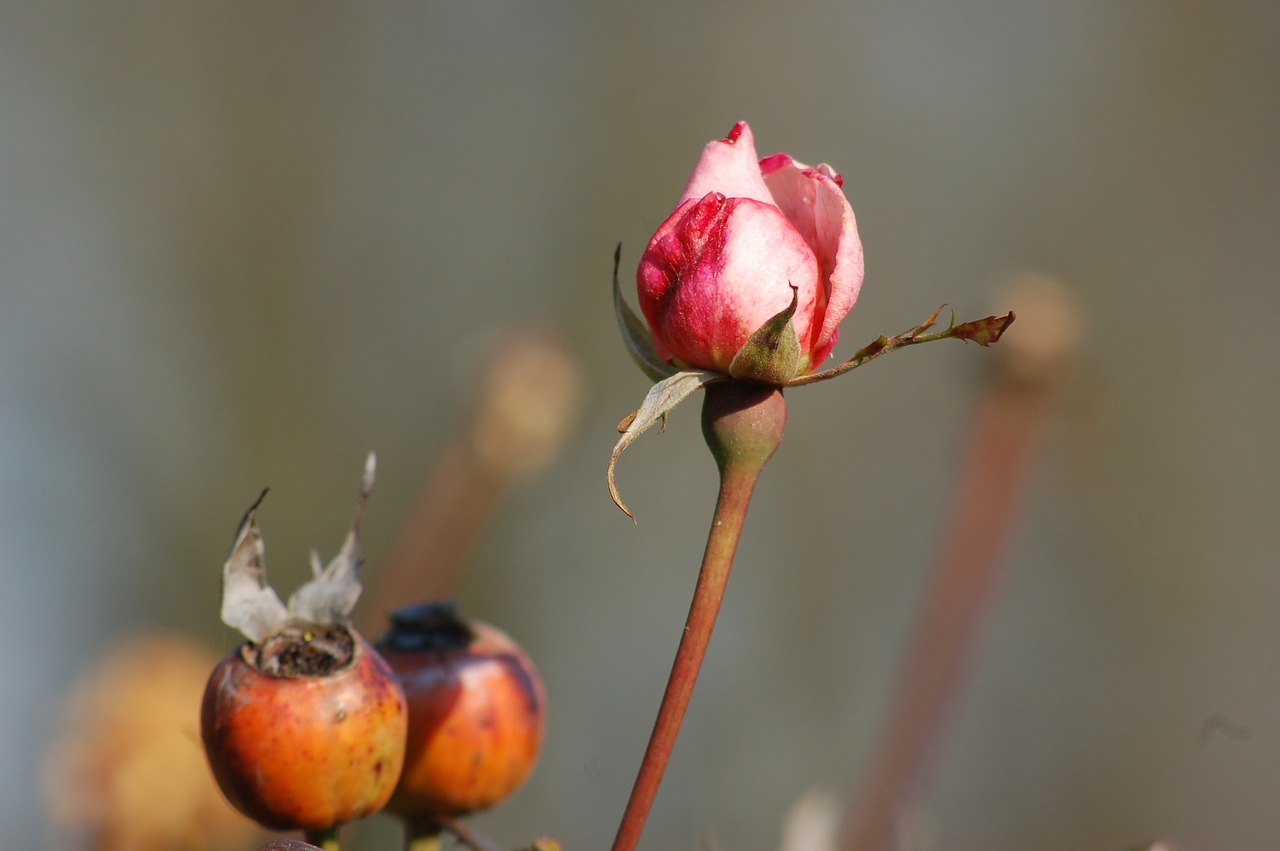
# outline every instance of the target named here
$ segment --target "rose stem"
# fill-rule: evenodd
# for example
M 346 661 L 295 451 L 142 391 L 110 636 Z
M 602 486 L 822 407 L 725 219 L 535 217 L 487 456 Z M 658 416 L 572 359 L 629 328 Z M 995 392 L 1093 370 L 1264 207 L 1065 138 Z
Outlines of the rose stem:
M 1020 334 L 1011 335 L 1002 350 L 1003 362 L 989 380 L 975 408 L 971 432 L 952 502 L 951 519 L 917 619 L 877 748 L 864 774 L 864 787 L 842 837 L 841 851 L 886 851 L 897 846 L 900 821 L 924 791 L 979 640 L 986 615 L 1005 574 L 1007 554 L 1033 468 L 1064 384 L 1076 335 L 1076 317 L 1062 290 L 1046 290 L 1042 288 L 1019 292 L 1033 310 L 1019 308 Z
M 636 848 L 681 726 L 716 620 L 756 480 L 782 439 L 787 412 L 780 388 L 730 379 L 707 384 L 702 416 L 703 434 L 720 470 L 719 493 L 701 567 L 686 623 L 648 745 L 612 847 L 613 851 L 632 851 Z
M 339 827 L 335 825 L 327 828 L 305 831 L 305 838 L 307 842 L 320 848 L 324 851 L 340 851 L 339 838 Z

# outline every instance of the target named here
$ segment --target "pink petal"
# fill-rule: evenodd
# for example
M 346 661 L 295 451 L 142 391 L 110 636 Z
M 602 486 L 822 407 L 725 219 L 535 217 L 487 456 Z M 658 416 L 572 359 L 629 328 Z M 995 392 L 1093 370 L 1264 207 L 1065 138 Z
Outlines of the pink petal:
M 705 148 L 676 206 L 678 207 L 687 201 L 701 199 L 711 192 L 718 192 L 729 198 L 747 198 L 771 204 L 772 199 L 761 175 L 752 134 L 746 122 L 738 122 L 725 139 L 712 141 Z
M 724 371 L 752 333 L 791 302 L 791 284 L 799 287 L 795 327 L 802 342 L 810 337 L 815 301 L 821 289 L 818 266 L 803 239 L 772 204 L 712 193 L 697 201 L 686 201 L 659 227 L 637 270 L 639 302 L 652 331 L 656 351 L 665 360 L 673 356 L 693 366 Z
M 853 211 L 841 188 L 841 177 L 825 164 L 810 168 L 783 154 L 778 154 L 761 161 L 760 165 L 767 186 L 779 208 L 811 248 L 816 256 L 824 286 L 817 297 L 812 338 L 807 343 L 811 354 L 810 369 L 817 369 L 828 356 L 838 337 L 838 325 L 856 302 L 864 277 L 863 253 Z

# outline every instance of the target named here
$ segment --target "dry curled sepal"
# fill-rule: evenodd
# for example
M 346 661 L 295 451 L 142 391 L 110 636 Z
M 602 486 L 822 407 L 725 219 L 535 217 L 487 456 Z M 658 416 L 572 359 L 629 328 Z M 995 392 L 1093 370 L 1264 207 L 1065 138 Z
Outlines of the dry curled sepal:
M 287 607 L 267 583 L 265 569 L 265 549 L 261 532 L 256 522 L 257 512 L 268 491 L 264 489 L 247 512 L 238 529 L 231 552 L 224 566 L 221 617 L 225 624 L 237 630 L 255 644 L 292 618 L 319 624 L 346 623 L 361 592 L 359 576 L 360 558 L 359 533 L 363 510 L 374 480 L 377 458 L 371 453 L 367 459 L 353 524 L 340 552 L 327 567 L 322 567 L 317 553 L 312 552 L 313 579 L 301 587 L 291 596 Z
M 347 621 L 362 591 L 359 572 L 362 561 L 360 550 L 360 529 L 364 510 L 376 473 L 376 456 L 371 452 L 367 459 L 352 525 L 337 556 L 326 567 L 322 567 L 318 554 L 312 549 L 311 562 L 314 578 L 297 589 L 289 599 L 289 611 L 294 616 L 314 623 L 325 624 L 338 623 Z
M 657 354 L 654 348 L 651 335 L 645 322 L 641 320 L 623 298 L 620 287 L 618 275 L 621 250 L 621 243 L 615 248 L 613 278 L 613 296 L 616 318 L 629 354 L 647 376 L 657 382 L 676 374 L 677 368 L 663 361 Z
M 931 333 L 925 333 L 935 326 L 941 307 L 922 323 L 909 330 L 891 338 L 882 335 L 856 352 L 850 359 L 833 368 L 793 379 L 784 386 L 799 386 L 833 378 L 865 364 L 876 358 L 900 348 L 945 339 L 957 339 L 986 346 L 996 343 L 1017 317 L 1013 311 L 1001 316 L 995 315 L 958 324 L 954 320 L 954 316 L 946 329 Z
M 258 642 L 272 629 L 288 619 L 288 610 L 277 594 L 267 583 L 265 573 L 265 549 L 260 530 L 256 523 L 256 513 L 268 491 L 264 489 L 246 513 L 237 531 L 235 541 L 223 571 L 223 591 L 221 618 L 226 625 L 238 630 L 251 641 Z
M 610 495 L 617 506 L 634 520 L 634 515 L 627 507 L 621 498 L 615 479 L 615 467 L 620 455 L 634 440 L 660 420 L 695 391 L 710 382 L 728 378 L 724 374 L 706 370 L 688 370 L 676 373 L 660 381 L 651 387 L 639 409 L 620 423 L 619 428 L 622 434 L 616 445 L 610 458 L 607 470 L 607 478 Z

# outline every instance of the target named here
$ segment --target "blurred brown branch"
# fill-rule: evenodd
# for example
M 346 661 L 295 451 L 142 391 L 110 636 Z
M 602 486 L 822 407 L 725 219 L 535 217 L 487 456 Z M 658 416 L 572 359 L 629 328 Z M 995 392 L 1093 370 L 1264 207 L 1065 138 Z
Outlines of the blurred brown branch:
M 417 601 L 453 599 L 462 574 L 495 511 L 513 484 L 542 470 L 557 456 L 576 425 L 582 408 L 583 379 L 579 365 L 559 339 L 544 331 L 524 329 L 508 332 L 487 359 L 474 387 L 470 410 L 427 477 L 384 566 L 371 585 L 363 608 L 360 629 L 371 636 L 384 627 L 388 611 Z
M 877 748 L 864 774 L 863 788 L 845 830 L 841 851 L 890 851 L 899 847 L 897 828 L 925 790 L 945 736 L 948 720 L 960 695 L 989 610 L 1005 574 L 1008 551 L 1025 499 L 1026 491 L 1060 395 L 1071 372 L 1079 334 L 1079 317 L 1066 291 L 1050 280 L 1035 278 L 1022 281 L 1008 301 L 1016 305 L 1020 321 L 1005 338 L 996 367 L 983 388 L 975 406 L 968 445 L 958 473 L 950 521 L 913 630 Z

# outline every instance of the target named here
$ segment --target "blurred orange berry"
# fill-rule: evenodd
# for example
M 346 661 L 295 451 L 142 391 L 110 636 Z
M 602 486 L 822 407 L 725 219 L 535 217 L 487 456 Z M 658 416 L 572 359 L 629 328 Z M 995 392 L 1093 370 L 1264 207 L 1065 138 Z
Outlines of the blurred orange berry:
M 91 848 L 100 851 L 239 851 L 252 843 L 260 830 L 231 807 L 218 790 L 199 747 L 197 706 L 209 668 L 216 662 L 216 654 L 193 640 L 177 634 L 155 632 L 134 636 L 112 647 L 95 669 L 76 685 L 66 705 L 62 729 L 46 757 L 43 776 L 44 793 L 55 834 L 50 847 Z

